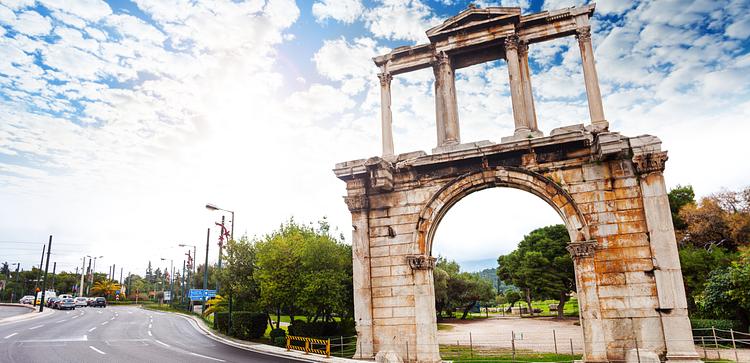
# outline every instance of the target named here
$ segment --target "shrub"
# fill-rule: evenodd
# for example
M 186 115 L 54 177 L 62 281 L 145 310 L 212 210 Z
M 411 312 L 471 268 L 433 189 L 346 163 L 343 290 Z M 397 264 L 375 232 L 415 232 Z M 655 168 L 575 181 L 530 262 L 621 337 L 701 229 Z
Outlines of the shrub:
M 263 336 L 265 333 L 267 325 L 267 316 L 265 313 L 251 312 L 232 312 L 232 328 L 231 335 L 232 335 L 241 339 L 257 339 Z
M 273 341 L 278 337 L 286 338 L 286 331 L 283 329 L 279 328 L 275 328 L 271 330 L 269 334 L 271 340 Z
M 226 332 L 226 330 L 228 323 L 229 313 L 227 312 L 218 312 L 214 314 L 214 328 L 215 328 L 222 332 Z
M 713 327 L 717 329 L 726 330 L 731 330 L 729 329 L 737 330 L 739 327 L 739 322 L 735 320 L 713 319 L 690 319 L 691 325 L 693 329 L 709 329 Z
M 286 347 L 286 337 L 282 337 L 280 336 L 272 339 L 272 341 L 273 345 L 281 347 Z
M 322 321 L 310 322 L 306 322 L 302 320 L 296 320 L 291 323 L 288 329 L 289 331 L 289 335 L 307 337 L 325 337 L 347 335 L 351 335 L 354 331 L 354 324 L 353 320 L 347 320 L 340 322 L 333 321 L 327 322 Z

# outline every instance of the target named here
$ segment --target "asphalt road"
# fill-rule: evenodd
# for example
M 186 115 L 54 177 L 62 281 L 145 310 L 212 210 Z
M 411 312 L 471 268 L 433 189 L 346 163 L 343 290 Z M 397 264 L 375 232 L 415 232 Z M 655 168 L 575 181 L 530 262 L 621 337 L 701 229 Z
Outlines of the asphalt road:
M 250 362 L 298 362 L 293 360 L 264 355 L 229 346 L 208 337 L 193 326 L 194 322 L 178 315 L 145 310 L 135 307 L 113 306 L 105 308 L 79 308 L 73 311 L 58 311 L 43 317 L 0 325 L 0 362 L 8 363 L 59 362 Z
M 17 315 L 19 315 L 32 312 L 28 308 L 15 306 L 0 305 L 0 319 Z

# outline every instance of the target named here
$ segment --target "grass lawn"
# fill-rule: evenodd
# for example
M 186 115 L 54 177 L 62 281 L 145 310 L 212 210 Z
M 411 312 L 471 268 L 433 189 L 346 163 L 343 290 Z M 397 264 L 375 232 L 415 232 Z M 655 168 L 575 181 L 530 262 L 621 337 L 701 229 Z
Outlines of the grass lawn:
M 514 354 L 510 349 L 494 348 L 471 349 L 470 347 L 460 346 L 440 345 L 440 351 L 441 357 L 445 360 L 451 360 L 455 362 L 471 362 L 475 361 L 490 362 L 570 362 L 574 360 L 580 360 L 582 355 L 578 354 L 574 355 L 566 354 L 544 353 L 520 350 Z

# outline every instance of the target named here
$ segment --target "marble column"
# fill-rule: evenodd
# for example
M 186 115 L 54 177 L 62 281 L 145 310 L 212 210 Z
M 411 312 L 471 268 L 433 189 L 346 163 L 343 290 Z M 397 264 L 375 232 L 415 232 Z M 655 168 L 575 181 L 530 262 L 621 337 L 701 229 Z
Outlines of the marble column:
M 445 52 L 441 52 L 435 56 L 433 63 L 433 70 L 435 78 L 436 117 L 438 134 L 438 147 L 447 145 L 460 144 L 460 133 L 457 106 L 457 99 L 455 87 L 455 77 L 449 56 Z
M 518 47 L 518 53 L 520 65 L 521 76 L 521 80 L 523 92 L 524 105 L 525 107 L 524 111 L 526 118 L 526 124 L 532 132 L 539 134 L 534 136 L 541 136 L 541 133 L 538 132 L 538 128 L 534 104 L 528 59 L 528 44 L 525 42 L 519 42 Z
M 508 68 L 510 83 L 510 89 L 515 128 L 514 136 L 525 137 L 531 131 L 527 123 L 526 108 L 524 100 L 524 96 L 521 69 L 519 61 L 518 50 L 519 41 L 517 36 L 511 36 L 505 39 L 505 51 Z
M 686 295 L 684 287 L 682 273 L 666 187 L 663 175 L 664 165 L 668 158 L 665 150 L 634 155 L 633 160 L 635 168 L 639 175 L 640 187 L 642 192 L 643 206 L 654 264 L 654 274 L 659 305 L 660 317 L 665 341 L 667 362 L 700 362 L 699 356 L 695 349 L 691 327 L 688 315 Z
M 590 26 L 585 26 L 577 29 L 577 37 L 581 54 L 585 85 L 587 95 L 590 117 L 592 124 L 595 128 L 604 130 L 608 129 L 608 123 L 604 116 L 601 94 L 594 60 L 593 49 L 590 30 Z
M 374 356 L 373 321 L 371 276 L 369 234 L 369 220 L 368 216 L 369 202 L 367 195 L 352 195 L 344 199 L 352 215 L 352 242 L 353 292 L 357 338 L 357 343 L 355 356 L 369 359 Z M 361 181 L 361 188 L 364 192 L 365 181 Z
M 382 139 L 382 157 L 394 156 L 394 150 L 392 128 L 391 92 L 390 88 L 392 77 L 391 73 L 379 73 L 378 75 L 381 87 L 381 117 Z

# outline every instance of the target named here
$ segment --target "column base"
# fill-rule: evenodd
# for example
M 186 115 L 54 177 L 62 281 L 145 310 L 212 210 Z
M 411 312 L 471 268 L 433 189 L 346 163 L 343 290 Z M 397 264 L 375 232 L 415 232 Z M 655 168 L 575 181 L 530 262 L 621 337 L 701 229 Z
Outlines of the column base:
M 592 124 L 585 126 L 585 129 L 590 132 L 601 132 L 608 131 L 609 124 L 608 121 L 604 120 L 600 120 L 598 121 L 593 121 Z
M 522 131 L 517 131 L 514 135 L 501 138 L 501 143 L 509 142 L 526 140 L 530 139 L 544 136 L 542 132 L 538 130 L 524 130 Z
M 683 353 L 674 353 L 666 355 L 666 361 L 672 363 L 698 363 L 702 362 L 699 355 L 694 352 L 685 352 Z

